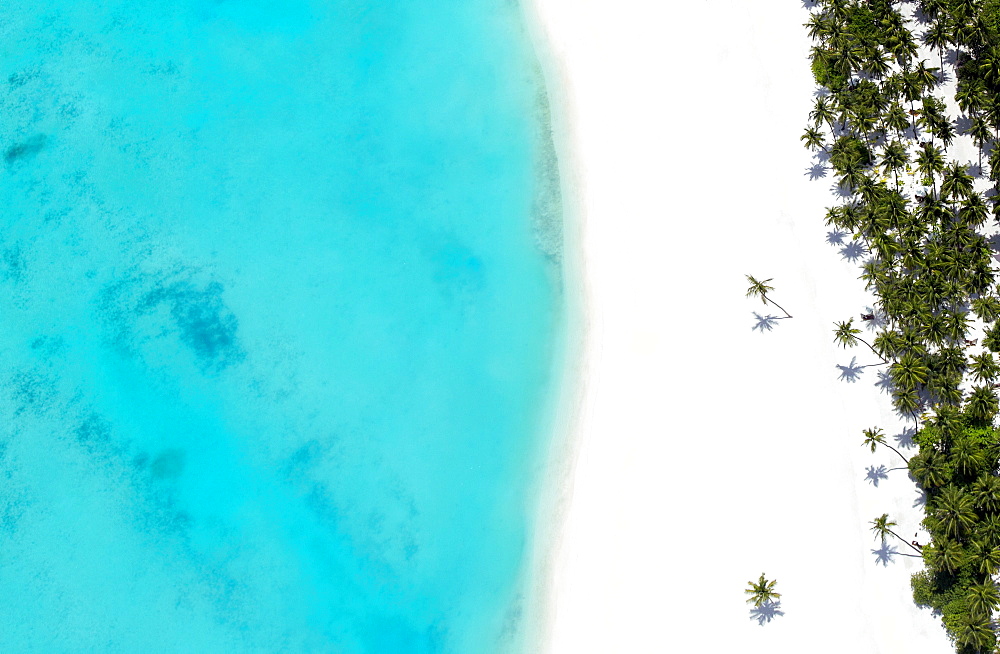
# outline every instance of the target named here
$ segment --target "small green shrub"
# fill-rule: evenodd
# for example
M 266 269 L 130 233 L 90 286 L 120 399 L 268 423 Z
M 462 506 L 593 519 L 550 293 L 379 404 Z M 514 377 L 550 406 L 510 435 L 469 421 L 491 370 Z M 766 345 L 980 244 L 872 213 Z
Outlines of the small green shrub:
M 911 586 L 913 598 L 915 604 L 922 607 L 933 608 L 936 598 L 934 586 L 930 573 L 927 570 L 911 575 Z
M 844 75 L 836 72 L 830 67 L 828 58 L 825 56 L 814 57 L 811 67 L 815 79 L 818 84 L 834 91 L 846 88 L 848 80 Z

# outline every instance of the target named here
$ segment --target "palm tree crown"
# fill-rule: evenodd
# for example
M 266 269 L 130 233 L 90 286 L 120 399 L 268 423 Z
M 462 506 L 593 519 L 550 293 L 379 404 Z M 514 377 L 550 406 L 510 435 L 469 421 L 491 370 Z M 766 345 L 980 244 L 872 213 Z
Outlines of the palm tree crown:
M 760 297 L 763 303 L 770 303 L 782 310 L 788 319 L 792 317 L 785 309 L 766 296 L 767 294 L 775 289 L 767 284 L 773 280 L 770 278 L 762 281 L 757 279 L 750 275 L 746 275 L 747 280 L 749 281 L 750 285 L 746 293 L 746 297 Z
M 780 598 L 781 594 L 775 591 L 776 580 L 767 580 L 764 573 L 762 573 L 756 582 L 752 581 L 748 582 L 749 587 L 744 592 L 750 596 L 746 601 L 749 603 L 753 603 L 755 607 L 772 602 Z

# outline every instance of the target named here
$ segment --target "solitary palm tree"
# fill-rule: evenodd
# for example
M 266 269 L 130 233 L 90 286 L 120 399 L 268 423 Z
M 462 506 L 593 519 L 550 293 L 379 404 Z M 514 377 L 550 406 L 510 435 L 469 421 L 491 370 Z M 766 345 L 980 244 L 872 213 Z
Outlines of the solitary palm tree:
M 923 553 L 920 549 L 905 540 L 892 530 L 898 524 L 890 520 L 888 514 L 884 514 L 871 522 L 872 526 L 871 529 L 875 534 L 876 539 L 880 539 L 884 545 L 888 534 L 892 535 L 919 553 Z
M 770 303 L 782 310 L 788 319 L 793 317 L 782 307 L 766 296 L 767 294 L 775 289 L 767 285 L 772 279 L 768 279 L 760 281 L 749 275 L 745 275 L 750 284 L 746 294 L 747 297 L 760 297 L 763 303 Z
M 747 603 L 753 603 L 755 607 L 759 607 L 763 604 L 772 602 L 780 598 L 781 594 L 774 591 L 776 580 L 766 580 L 763 572 L 757 582 L 752 581 L 748 582 L 749 588 L 744 592 L 752 597 L 746 599 Z
M 895 448 L 886 442 L 881 428 L 872 428 L 863 430 L 865 438 L 863 442 L 863 446 L 870 447 L 871 452 L 875 453 L 877 446 L 882 445 L 894 451 L 905 463 L 909 464 L 909 460 L 904 456 Z
M 853 321 L 853 317 L 848 320 L 849 321 L 836 323 L 835 336 L 835 341 L 845 348 L 854 346 L 860 341 L 870 348 L 882 361 L 883 363 L 887 363 L 886 359 L 882 357 L 874 347 L 865 340 L 858 337 L 862 332 L 861 330 L 852 326 Z

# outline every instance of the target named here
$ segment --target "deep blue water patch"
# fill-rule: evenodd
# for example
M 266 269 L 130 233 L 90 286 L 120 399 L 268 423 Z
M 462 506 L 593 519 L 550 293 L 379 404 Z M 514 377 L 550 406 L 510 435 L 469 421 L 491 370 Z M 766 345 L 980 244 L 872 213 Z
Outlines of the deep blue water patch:
M 516 651 L 524 646 L 525 576 L 533 544 L 531 519 L 560 314 L 558 200 L 547 180 L 552 157 L 539 81 L 516 6 L 506 0 L 406 0 L 394 3 L 292 0 L 71 1 L 46 3 L 12 0 L 0 8 L 0 191 L 4 198 L 0 241 L 0 652 L 213 652 L 462 653 Z

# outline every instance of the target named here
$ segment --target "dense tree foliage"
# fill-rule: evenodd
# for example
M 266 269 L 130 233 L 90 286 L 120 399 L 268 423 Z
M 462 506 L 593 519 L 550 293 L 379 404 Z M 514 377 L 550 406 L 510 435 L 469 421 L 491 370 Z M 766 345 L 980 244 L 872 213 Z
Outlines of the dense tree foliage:
M 886 362 L 894 407 L 914 423 L 919 451 L 908 459 L 896 450 L 926 495 L 924 526 L 932 539 L 925 545 L 906 543 L 922 553 L 926 569 L 912 578 L 913 600 L 939 612 L 958 653 L 993 652 L 997 643 L 992 617 L 1000 602 L 995 578 L 1000 570 L 1000 432 L 993 425 L 998 412 L 997 381 L 1000 376 L 1000 302 L 993 264 L 994 247 L 982 232 L 1000 217 L 1000 0 L 818 0 L 805 26 L 814 43 L 811 53 L 812 72 L 819 87 L 802 141 L 833 169 L 840 202 L 826 211 L 826 223 L 865 247 L 869 256 L 861 265 L 861 280 L 876 297 L 877 330 L 869 343 L 851 321 L 836 324 L 835 339 L 846 348 L 862 342 Z M 880 428 L 865 429 L 865 447 L 889 447 Z M 885 514 L 873 522 L 873 530 L 885 540 L 895 526 Z M 974 145 L 976 162 L 954 159 L 960 141 Z

